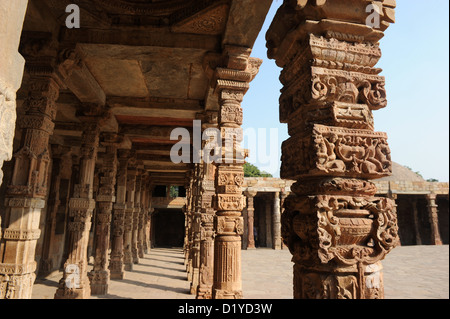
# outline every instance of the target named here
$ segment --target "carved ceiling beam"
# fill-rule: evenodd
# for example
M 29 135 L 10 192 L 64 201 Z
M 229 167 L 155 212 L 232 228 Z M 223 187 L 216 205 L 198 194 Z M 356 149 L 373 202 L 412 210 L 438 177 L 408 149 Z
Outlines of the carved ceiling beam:
M 68 44 L 74 44 L 78 43 L 89 44 L 113 44 L 135 46 L 144 46 L 193 49 L 198 49 L 218 52 L 221 48 L 220 36 L 212 35 L 187 34 L 181 33 L 173 33 L 166 29 L 150 30 L 152 29 L 143 30 L 109 29 L 105 30 L 84 28 L 76 29 L 71 29 L 63 28 L 61 34 L 61 43 Z

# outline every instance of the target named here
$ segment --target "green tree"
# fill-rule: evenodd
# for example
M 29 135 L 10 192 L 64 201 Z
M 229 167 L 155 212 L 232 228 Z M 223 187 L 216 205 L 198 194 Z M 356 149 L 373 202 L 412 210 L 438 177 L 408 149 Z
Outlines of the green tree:
M 245 163 L 244 166 L 244 176 L 247 177 L 273 177 L 272 175 L 264 171 L 260 171 L 260 169 L 254 165 L 253 165 L 249 163 Z

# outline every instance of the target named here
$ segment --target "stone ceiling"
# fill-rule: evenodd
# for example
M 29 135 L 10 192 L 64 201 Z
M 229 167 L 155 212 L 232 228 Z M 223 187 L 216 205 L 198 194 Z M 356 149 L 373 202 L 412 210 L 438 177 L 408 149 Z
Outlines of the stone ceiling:
M 136 149 L 140 159 L 148 171 L 153 172 L 183 175 L 188 169 L 187 165 L 173 165 L 169 156 L 170 147 L 176 142 L 170 140 L 170 131 L 176 127 L 191 128 L 193 119 L 206 110 L 218 110 L 218 100 L 210 86 L 203 64 L 206 54 L 221 56 L 223 46 L 228 44 L 252 47 L 261 28 L 272 0 L 264 0 L 80 0 L 76 2 L 80 6 L 81 29 L 69 29 L 65 26 L 66 6 L 74 2 L 70 0 L 30 0 L 24 27 L 23 41 L 37 33 L 49 33 L 59 44 L 59 49 L 69 48 L 82 57 L 83 67 L 72 75 L 67 81 L 67 89 L 60 92 L 59 106 L 53 143 L 78 145 L 81 136 L 80 121 L 77 116 L 79 102 L 105 104 L 114 115 L 105 126 L 106 131 L 117 131 L 125 136 L 129 147 Z M 18 106 L 26 91 L 26 77 L 25 73 L 23 91 L 18 94 Z

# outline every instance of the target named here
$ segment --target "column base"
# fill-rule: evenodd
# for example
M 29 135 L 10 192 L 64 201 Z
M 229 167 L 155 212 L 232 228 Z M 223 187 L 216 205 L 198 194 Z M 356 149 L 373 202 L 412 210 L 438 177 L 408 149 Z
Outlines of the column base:
M 36 277 L 34 273 L 29 274 L 23 274 L 19 275 L 7 274 L 0 274 L 0 299 L 31 299 L 33 285 Z
M 205 287 L 199 286 L 198 289 L 196 299 L 203 300 L 211 300 L 212 298 L 212 288 L 210 287 Z
M 198 268 L 194 268 L 193 271 L 192 280 L 190 289 L 190 293 L 193 295 L 197 293 L 199 280 L 199 270 Z
M 90 282 L 91 291 L 91 295 L 106 295 L 108 291 L 109 282 L 110 276 L 110 274 L 108 270 L 102 270 L 98 271 L 91 271 L 88 275 Z
M 110 274 L 110 279 L 121 280 L 125 279 L 124 278 L 124 265 L 120 257 L 114 257 L 118 259 L 114 260 L 110 260 L 109 270 Z
M 124 264 L 124 270 L 127 271 L 132 271 L 133 269 L 133 264 Z
M 216 289 L 214 289 L 213 294 L 213 299 L 243 299 L 243 295 L 242 291 L 228 291 Z
M 324 265 L 318 266 L 313 269 L 307 269 L 297 264 L 294 267 L 294 299 L 384 299 L 384 289 L 382 267 L 381 262 L 375 264 L 363 266 L 359 270 L 356 265 L 345 268 L 328 268 Z
M 55 294 L 54 299 L 90 299 L 91 295 L 91 291 L 90 287 L 89 280 L 80 285 L 80 288 L 68 288 L 65 282 L 64 278 L 60 280 L 59 287 L 57 290 Z

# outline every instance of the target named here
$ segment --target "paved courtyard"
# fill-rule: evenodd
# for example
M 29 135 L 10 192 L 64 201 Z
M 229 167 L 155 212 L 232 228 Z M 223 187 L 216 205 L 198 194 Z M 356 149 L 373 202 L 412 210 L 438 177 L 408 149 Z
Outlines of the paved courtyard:
M 397 248 L 384 260 L 385 295 L 386 299 L 449 299 L 449 246 L 406 246 Z M 126 278 L 121 281 L 111 280 L 108 296 L 92 297 L 94 299 L 121 299 L 125 298 L 142 299 L 195 299 L 189 292 L 189 283 L 186 278 L 183 254 L 181 249 L 160 249 L 152 249 L 150 254 L 145 256 L 139 265 L 134 265 L 133 271 L 126 273 Z M 287 250 L 279 251 L 268 249 L 242 251 L 242 270 L 244 298 L 249 299 L 292 299 L 292 270 L 291 255 Z M 55 273 L 44 280 L 37 280 L 33 292 L 33 299 L 52 299 L 56 289 L 58 280 L 62 277 L 60 273 Z

